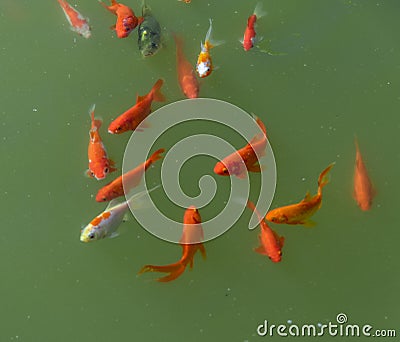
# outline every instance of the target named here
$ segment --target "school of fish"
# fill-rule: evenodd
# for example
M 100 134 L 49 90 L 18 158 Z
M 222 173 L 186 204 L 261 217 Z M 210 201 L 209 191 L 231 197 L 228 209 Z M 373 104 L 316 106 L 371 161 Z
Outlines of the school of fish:
M 145 172 L 163 158 L 164 148 L 160 148 L 130 171 L 118 176 L 100 188 L 95 198 L 96 202 L 109 202 L 105 209 L 88 223 L 81 231 L 80 240 L 85 243 L 119 235 L 117 229 L 127 217 L 130 208 L 141 209 L 140 199 L 162 185 L 134 194 L 134 189 L 140 184 Z M 285 238 L 277 233 L 269 224 L 313 227 L 316 223 L 310 219 L 322 207 L 322 189 L 329 183 L 331 170 L 336 163 L 332 162 L 319 174 L 317 193 L 312 197 L 308 191 L 303 200 L 297 203 L 284 205 L 270 210 L 263 216 L 250 199 L 246 202 L 247 207 L 257 216 L 260 228 L 259 245 L 253 251 L 269 258 L 274 263 L 281 262 Z M 100 5 L 117 17 L 111 28 L 118 38 L 127 38 L 138 26 L 138 49 L 145 59 L 158 53 L 163 46 L 163 40 L 161 27 L 149 6 L 143 2 L 141 10 L 141 16 L 137 17 L 131 7 L 113 0 L 110 5 L 99 0 Z M 176 62 L 177 82 L 183 94 L 189 99 L 198 97 L 200 92 L 200 79 L 210 76 L 215 69 L 211 56 L 211 50 L 225 42 L 213 40 L 213 22 L 210 17 L 209 26 L 196 61 L 191 61 L 185 56 L 183 35 L 172 32 L 176 50 Z M 204 238 L 200 210 L 188 203 L 184 213 L 181 239 L 182 255 L 177 262 L 161 266 L 148 264 L 142 267 L 138 273 L 157 272 L 168 274 L 155 280 L 162 282 L 168 282 L 176 279 L 182 275 L 187 267 L 193 268 L 195 254 L 199 251 L 202 257 L 206 259 L 206 252 L 203 242 Z M 265 155 L 268 144 L 267 129 L 260 118 L 252 116 L 259 129 L 249 143 L 216 163 L 213 172 L 219 176 L 245 178 L 251 173 L 260 173 L 263 169 L 260 159 Z M 146 95 L 136 97 L 136 102 L 110 122 L 107 132 L 114 135 L 146 128 L 145 120 L 152 110 L 152 103 L 168 101 L 161 91 L 165 81 L 160 77 Z M 95 104 L 89 108 L 90 120 L 87 175 L 91 178 L 101 181 L 117 170 L 113 161 L 108 156 L 100 132 L 103 121 L 95 117 Z M 376 192 L 360 150 L 357 137 L 355 139 L 355 162 L 353 180 L 353 195 L 355 202 L 363 212 L 371 209 Z M 72 31 L 87 39 L 93 36 L 88 18 L 83 16 L 77 9 L 65 0 L 57 0 L 66 17 Z M 255 47 L 263 38 L 256 35 L 256 22 L 266 14 L 260 1 L 247 19 L 243 37 L 240 41 L 245 52 Z M 192 0 L 179 0 L 189 5 Z M 119 200 L 122 196 L 126 196 L 126 200 Z

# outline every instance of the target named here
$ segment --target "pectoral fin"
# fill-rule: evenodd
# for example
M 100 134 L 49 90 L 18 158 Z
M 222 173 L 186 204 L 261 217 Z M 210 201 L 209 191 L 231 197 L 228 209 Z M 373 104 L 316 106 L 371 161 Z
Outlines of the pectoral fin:
M 316 224 L 316 222 L 311 220 L 307 220 L 305 221 L 304 221 L 301 223 L 304 227 L 311 228 L 315 226 Z

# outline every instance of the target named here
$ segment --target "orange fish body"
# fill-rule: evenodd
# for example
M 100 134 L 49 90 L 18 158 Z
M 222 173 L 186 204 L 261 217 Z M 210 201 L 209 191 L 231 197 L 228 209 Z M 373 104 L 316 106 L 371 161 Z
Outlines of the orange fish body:
M 375 191 L 368 175 L 368 173 L 359 149 L 357 138 L 355 139 L 356 151 L 356 156 L 354 174 L 354 192 L 353 194 L 356 201 L 361 210 L 366 211 L 371 208 L 373 198 L 375 194 Z
M 299 203 L 286 206 L 274 209 L 268 212 L 266 216 L 266 220 L 276 223 L 281 224 L 289 224 L 293 225 L 300 224 L 307 226 L 312 226 L 316 223 L 308 219 L 319 210 L 322 204 L 322 188 L 329 182 L 328 175 L 329 172 L 335 163 L 331 163 L 326 169 L 324 169 L 321 173 L 318 180 L 318 191 L 316 195 L 312 197 L 308 191 L 303 200 Z
M 256 120 L 264 134 L 260 135 L 256 135 L 246 146 L 226 157 L 221 161 L 216 163 L 214 170 L 216 174 L 225 176 L 234 175 L 240 178 L 245 178 L 247 171 L 254 172 L 261 172 L 261 167 L 258 163 L 258 156 L 262 156 L 265 155 L 265 150 L 268 142 L 267 140 L 265 124 L 258 118 Z
M 165 97 L 160 90 L 162 86 L 164 81 L 160 78 L 154 85 L 148 94 L 142 96 L 138 96 L 137 99 L 136 104 L 118 117 L 110 124 L 108 128 L 108 132 L 112 134 L 120 134 L 127 131 L 131 130 L 135 130 L 140 123 L 150 114 L 151 110 L 151 105 L 154 100 L 160 102 L 165 101 Z
M 193 205 L 186 210 L 184 217 L 183 231 L 180 243 L 182 247 L 182 256 L 178 262 L 168 265 L 163 266 L 149 265 L 145 265 L 139 272 L 139 274 L 150 272 L 158 272 L 169 273 L 169 275 L 156 279 L 160 282 L 169 282 L 179 277 L 184 271 L 188 265 L 192 269 L 194 256 L 198 250 L 199 250 L 205 260 L 206 254 L 204 246 L 200 241 L 204 240 L 203 231 L 201 224 L 201 218 L 197 209 Z
M 284 237 L 280 237 L 277 233 L 270 228 L 257 210 L 253 202 L 249 201 L 247 203 L 248 208 L 254 211 L 258 217 L 260 224 L 261 233 L 259 236 L 260 246 L 255 249 L 255 253 L 256 252 L 262 255 L 266 255 L 274 262 L 280 262 L 282 255 L 282 250 L 284 243 Z
M 145 162 L 109 183 L 99 190 L 96 196 L 96 201 L 99 202 L 110 201 L 113 199 L 124 195 L 124 193 L 129 193 L 131 189 L 135 188 L 140 182 L 145 171 L 157 160 L 162 158 L 161 154 L 166 150 L 160 149 L 153 153 L 151 157 Z M 125 190 L 124 187 L 124 183 L 125 185 Z
M 66 1 L 64 0 L 58 0 L 59 3 L 64 12 L 65 15 L 70 25 L 72 30 L 83 36 L 85 38 L 90 38 L 91 34 L 91 32 L 90 27 L 88 23 L 88 19 L 84 17 L 73 7 Z
M 195 74 L 195 72 L 190 62 L 186 58 L 183 52 L 183 43 L 182 38 L 178 37 L 179 36 L 174 35 L 174 38 L 176 45 L 177 71 L 179 84 L 184 94 L 188 98 L 197 98 L 199 94 L 199 84 Z
M 107 6 L 106 4 L 101 1 L 100 2 L 102 6 L 117 16 L 117 20 L 115 26 L 112 27 L 113 30 L 115 30 L 118 38 L 123 38 L 128 37 L 131 31 L 132 31 L 143 21 L 143 17 L 136 17 L 133 10 L 127 6 L 117 2 L 116 0 L 111 0 L 111 6 Z
M 88 147 L 88 151 L 89 167 L 88 174 L 90 177 L 94 177 L 98 180 L 101 180 L 105 178 L 107 174 L 116 170 L 117 169 L 113 168 L 114 162 L 107 157 L 107 153 L 101 138 L 99 132 L 102 122 L 101 120 L 95 119 L 94 114 L 95 104 L 90 108 L 89 112 L 91 116 L 91 122 L 92 120 L 91 128 L 89 132 L 90 139 Z
M 265 11 L 264 13 L 261 8 L 261 3 L 258 3 L 252 15 L 248 17 L 247 25 L 245 30 L 243 39 L 242 44 L 245 51 L 249 51 L 254 45 L 256 41 L 256 35 L 255 26 L 257 19 L 258 19 L 265 15 Z

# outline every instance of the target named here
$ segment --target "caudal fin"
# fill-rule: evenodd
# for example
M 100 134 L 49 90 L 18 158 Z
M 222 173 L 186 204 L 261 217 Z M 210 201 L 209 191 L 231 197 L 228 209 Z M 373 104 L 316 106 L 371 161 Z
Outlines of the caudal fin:
M 145 265 L 138 273 L 139 275 L 148 272 L 157 272 L 168 273 L 170 274 L 164 277 L 158 278 L 156 280 L 160 282 L 168 282 L 174 280 L 180 276 L 184 271 L 186 266 L 179 262 L 176 263 L 172 264 L 163 266 L 149 265 Z
M 210 49 L 216 46 L 223 44 L 226 41 L 220 40 L 222 41 L 217 41 L 213 39 L 212 34 L 212 20 L 210 17 L 209 21 L 210 25 L 208 30 L 206 34 L 205 41 L 205 45 L 207 44 L 208 49 Z
M 321 194 L 323 186 L 324 187 L 328 182 L 329 184 L 329 178 L 328 174 L 331 169 L 335 164 L 335 162 L 332 162 L 327 168 L 322 171 L 319 177 L 318 182 L 318 194 Z
M 257 19 L 258 19 L 266 15 L 267 14 L 262 8 L 262 3 L 260 2 L 258 2 L 254 10 L 253 14 L 256 15 Z
M 165 96 L 161 93 L 161 90 L 160 90 L 164 82 L 164 80 L 162 79 L 158 79 L 156 83 L 154 85 L 152 89 L 153 95 L 153 100 L 158 102 L 162 102 L 166 101 L 166 100 Z
M 91 104 L 93 105 L 89 108 L 89 114 L 91 118 L 92 124 L 91 130 L 97 130 L 101 127 L 102 121 L 101 119 L 95 119 L 95 118 L 94 114 L 96 105 L 95 104 Z
M 161 154 L 165 152 L 165 150 L 166 149 L 162 148 L 153 153 L 150 158 L 146 161 L 145 166 L 145 170 L 146 170 L 156 161 L 163 158 L 163 156 Z

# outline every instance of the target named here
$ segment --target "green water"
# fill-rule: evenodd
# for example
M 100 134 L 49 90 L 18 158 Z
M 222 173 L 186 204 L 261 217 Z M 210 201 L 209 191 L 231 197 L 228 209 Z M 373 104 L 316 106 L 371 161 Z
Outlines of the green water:
M 400 64 L 398 1 L 271 0 L 263 2 L 268 15 L 259 21 L 258 34 L 265 37 L 260 46 L 285 55 L 273 56 L 255 50 L 245 53 L 238 42 L 255 2 L 212 1 L 192 0 L 190 6 L 174 0 L 153 0 L 148 2 L 165 31 L 183 32 L 186 55 L 194 61 L 208 27 L 208 17 L 214 18 L 214 38 L 227 41 L 213 50 L 214 63 L 220 67 L 209 78 L 201 81 L 201 96 L 228 101 L 258 115 L 266 123 L 277 164 L 278 178 L 273 207 L 296 202 L 302 198 L 307 190 L 315 191 L 318 173 L 331 162 L 336 161 L 330 184 L 325 189 L 323 206 L 314 218 L 318 223 L 314 229 L 284 226 L 274 227 L 286 240 L 281 264 L 276 264 L 252 251 L 258 245 L 257 232 L 246 230 L 249 212 L 226 234 L 206 244 L 207 261 L 196 255 L 193 268 L 174 282 L 162 284 L 152 281 L 158 274 L 135 275 L 145 263 L 165 264 L 177 261 L 182 250 L 179 246 L 159 240 L 142 229 L 131 219 L 120 228 L 120 237 L 87 244 L 79 242 L 80 229 L 106 206 L 93 200 L 100 183 L 82 176 L 86 168 L 90 104 L 96 103 L 96 113 L 107 123 L 132 104 L 137 93 L 145 95 L 157 78 L 165 78 L 163 90 L 169 103 L 183 98 L 176 82 L 174 42 L 166 33 L 163 49 L 155 56 L 144 60 L 137 49 L 135 30 L 128 39 L 118 40 L 109 28 L 116 19 L 95 1 L 78 1 L 78 9 L 91 19 L 93 37 L 86 40 L 71 32 L 57 1 L 2 1 L 0 5 L 1 107 L 1 183 L 0 188 L 2 233 L 0 238 L 2 279 L 1 284 L 0 341 L 254 341 L 281 337 L 257 337 L 256 327 L 266 319 L 272 324 L 336 322 L 336 314 L 346 313 L 351 324 L 370 324 L 376 329 L 396 329 L 399 336 L 399 248 L 398 212 Z M 357 137 L 377 192 L 371 211 L 361 213 L 351 197 L 354 159 L 354 133 Z M 129 134 L 110 136 L 104 128 L 103 135 L 109 153 L 119 168 Z M 190 172 L 183 170 L 184 184 L 198 182 Z M 180 221 L 184 211 L 177 209 L 170 214 Z M 139 2 L 125 2 L 139 12 Z M 186 189 L 195 196 L 196 187 Z M 325 335 L 318 340 L 333 339 Z

